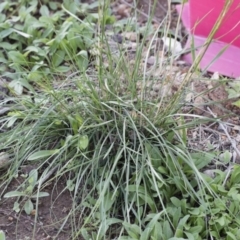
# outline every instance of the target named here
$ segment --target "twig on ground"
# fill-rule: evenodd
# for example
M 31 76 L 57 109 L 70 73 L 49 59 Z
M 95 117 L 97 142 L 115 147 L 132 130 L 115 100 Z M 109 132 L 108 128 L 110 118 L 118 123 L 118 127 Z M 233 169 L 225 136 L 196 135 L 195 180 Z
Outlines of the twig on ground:
M 231 144 L 231 145 L 238 155 L 240 156 L 240 152 L 237 147 L 236 145 L 236 141 L 233 140 L 229 134 L 226 128 L 223 123 L 219 120 L 216 121 L 218 122 L 220 126 L 223 130 Z M 216 119 L 217 119 L 217 116 L 213 113 L 209 107 L 207 107 L 208 110 L 212 116 Z M 233 159 L 233 163 L 235 163 L 235 159 Z
M 222 122 L 218 119 L 217 121 L 229 140 L 231 144 L 231 145 L 237 154 L 240 156 L 240 152 L 237 147 L 236 145 L 236 141 L 233 140 L 229 134 L 226 128 Z M 227 173 L 222 185 L 225 186 L 226 183 L 228 178 L 229 178 L 231 172 L 233 168 L 233 164 L 235 163 L 236 158 L 236 154 L 233 154 L 232 160 L 232 164 L 231 162 L 230 165 L 226 170 Z M 217 116 L 213 113 L 209 107 L 207 107 L 208 110 L 213 117 L 217 119 Z

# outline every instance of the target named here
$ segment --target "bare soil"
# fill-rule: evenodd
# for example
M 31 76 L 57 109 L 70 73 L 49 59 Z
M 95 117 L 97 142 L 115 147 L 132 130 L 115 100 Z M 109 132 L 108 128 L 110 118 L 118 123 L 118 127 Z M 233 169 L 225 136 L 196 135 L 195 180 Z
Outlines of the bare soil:
M 3 199 L 0 202 L 0 229 L 4 231 L 6 235 L 6 240 L 25 240 L 29 239 L 40 240 L 49 239 L 63 240 L 70 239 L 69 236 L 71 231 L 70 220 L 65 224 L 60 234 L 58 232 L 63 222 L 70 210 L 72 205 L 72 199 L 69 191 L 65 190 L 66 182 L 64 179 L 59 179 L 57 183 L 47 187 L 43 190 L 51 195 L 50 196 L 39 199 L 37 219 L 35 223 L 36 211 L 33 211 L 29 216 L 22 210 L 17 214 L 13 209 L 14 203 L 17 198 Z M 19 184 L 24 180 L 20 177 L 11 183 L 6 192 L 12 191 L 16 190 Z

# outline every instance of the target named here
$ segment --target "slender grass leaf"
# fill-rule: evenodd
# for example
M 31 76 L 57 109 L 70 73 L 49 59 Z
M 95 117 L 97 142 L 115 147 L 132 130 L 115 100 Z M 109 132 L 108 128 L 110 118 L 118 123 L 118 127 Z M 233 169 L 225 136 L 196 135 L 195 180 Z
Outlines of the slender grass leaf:
M 26 38 L 30 38 L 34 36 L 31 35 L 18 30 L 14 29 L 13 28 L 13 32 L 15 32 L 20 35 Z
M 44 197 L 48 197 L 49 195 L 49 193 L 45 192 L 39 192 L 39 193 L 32 195 L 31 198 L 37 198 Z
M 19 197 L 26 196 L 26 194 L 22 192 L 18 191 L 13 191 L 6 193 L 4 196 L 4 198 Z
M 34 153 L 28 157 L 28 160 L 37 160 L 42 158 L 51 156 L 58 153 L 61 150 L 57 149 L 54 149 L 56 150 L 42 150 Z
M 59 66 L 54 69 L 57 73 L 63 73 L 67 72 L 71 70 L 71 67 L 67 66 Z

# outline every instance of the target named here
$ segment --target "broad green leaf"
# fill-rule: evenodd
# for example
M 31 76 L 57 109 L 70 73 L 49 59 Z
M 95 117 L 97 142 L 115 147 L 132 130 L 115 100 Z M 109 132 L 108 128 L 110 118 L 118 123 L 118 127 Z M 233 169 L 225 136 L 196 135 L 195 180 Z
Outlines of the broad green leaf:
M 17 117 L 13 116 L 11 117 L 10 117 L 8 121 L 7 128 L 11 128 L 18 119 Z M 8 115 L 10 114 L 9 112 Z
M 19 197 L 25 196 L 27 195 L 23 192 L 17 191 L 13 191 L 6 193 L 4 196 L 4 198 Z
M 178 208 L 174 207 L 173 218 L 173 224 L 175 228 L 177 227 L 179 220 L 181 217 L 181 209 L 179 206 Z M 177 237 L 183 237 L 181 236 L 177 235 L 179 236 Z
M 119 240 L 137 240 L 134 238 L 132 238 L 128 236 L 122 236 L 117 239 Z
M 78 66 L 80 69 L 80 71 L 82 71 L 86 70 L 87 66 L 88 68 L 88 63 L 89 63 L 87 51 L 83 50 L 81 51 L 77 54 L 77 58 L 76 61 L 78 62 L 76 62 Z
M 78 44 L 78 38 L 76 38 L 75 33 L 77 30 L 74 29 L 76 28 L 72 28 L 71 31 L 70 30 L 67 36 L 68 44 L 71 48 L 74 54 L 77 52 Z
M 29 215 L 32 211 L 34 209 L 33 204 L 29 198 L 25 203 L 24 205 L 24 209 L 27 214 Z
M 155 239 L 161 239 L 162 235 L 162 227 L 160 223 L 157 221 L 159 221 L 162 214 L 162 212 L 155 214 L 153 214 L 154 216 L 150 222 L 147 225 L 145 229 L 141 235 L 141 236 L 140 240 L 150 239 L 149 236 L 152 236 L 154 240 Z
M 89 234 L 88 235 L 88 231 L 84 228 L 80 228 L 82 229 L 80 230 L 81 234 L 84 239 L 85 240 L 90 240 L 91 238 Z
M 116 17 L 113 15 L 109 15 L 104 18 L 106 26 L 107 25 L 111 25 L 115 23 L 116 21 Z M 96 17 L 99 18 L 99 14 L 98 13 Z
M 240 165 L 235 165 L 231 174 L 230 181 L 232 184 L 236 184 L 240 182 Z
M 49 193 L 45 192 L 39 192 L 39 193 L 32 195 L 31 198 L 37 198 L 44 197 L 48 197 L 49 195 Z
M 124 222 L 122 223 L 125 229 L 129 235 L 130 236 L 134 239 L 140 239 L 141 233 L 142 232 L 140 228 L 140 227 L 135 224 L 131 224 L 127 222 Z
M 111 225 L 119 223 L 122 223 L 123 221 L 119 219 L 115 218 L 109 218 L 106 220 L 106 224 L 110 226 Z
M 65 21 L 62 26 L 60 30 L 55 39 L 55 40 L 57 43 L 61 43 L 61 42 L 65 37 L 68 33 L 69 29 L 72 25 L 73 23 L 69 21 Z
M 34 52 L 38 54 L 40 56 L 45 56 L 46 55 L 46 51 L 45 51 L 42 49 L 38 47 L 34 46 L 30 46 L 26 48 L 26 52 L 25 52 L 24 56 L 28 56 L 30 53 Z
M 109 193 L 105 195 L 104 194 L 103 204 L 104 211 L 106 211 L 110 210 L 115 201 L 115 195 L 114 197 L 113 193 Z
M 61 50 L 59 50 L 53 55 L 52 59 L 52 63 L 54 68 L 57 67 L 64 61 L 65 57 L 65 52 Z
M 193 240 L 198 239 L 199 236 L 196 232 L 195 236 L 195 238 L 193 234 L 188 232 L 184 232 L 187 237 L 188 240 Z M 196 236 L 197 236 L 197 237 L 196 238 Z
M 13 31 L 13 29 L 11 28 L 7 29 L 6 29 L 0 32 L 0 39 L 2 39 L 10 35 Z
M 23 54 L 18 51 L 10 51 L 8 54 L 9 59 L 13 61 L 13 63 L 18 64 L 25 66 L 29 66 L 28 65 L 27 59 L 26 59 Z
M 88 136 L 86 135 L 82 135 L 84 136 L 80 136 L 79 139 L 79 147 L 81 150 L 85 150 L 88 146 L 89 142 Z
M 146 152 L 148 155 L 148 157 L 153 167 L 157 169 L 157 168 L 161 166 L 162 156 L 161 158 L 161 153 L 159 148 L 155 146 L 150 144 L 151 143 L 146 142 L 145 145 Z
M 237 80 L 236 82 L 230 82 L 228 83 L 231 88 L 226 88 L 226 89 L 228 93 L 228 98 L 236 98 L 240 96 L 240 84 Z
M 196 227 L 192 227 L 187 231 L 192 234 L 200 233 L 204 227 L 205 226 L 194 226 Z
M 165 237 L 165 238 L 169 240 L 172 236 L 173 238 L 173 232 L 171 228 L 170 223 L 168 221 L 164 221 L 163 224 L 163 234 Z
M 14 80 L 9 83 L 9 87 L 14 91 L 16 95 L 21 95 L 23 92 L 23 85 L 21 84 L 21 80 L 20 82 L 18 78 L 17 80 Z
M 8 9 L 9 3 L 8 1 L 2 1 L 4 2 L 0 3 L 0 12 L 4 11 L 7 7 Z
M 0 63 L 4 63 L 7 64 L 8 62 L 8 61 L 0 52 Z M 2 65 L 3 67 L 3 64 Z
M 240 100 L 238 100 L 234 102 L 233 105 L 234 105 L 240 108 Z
M 4 21 L 6 22 L 0 23 L 0 28 L 4 29 L 8 29 L 13 25 L 8 21 Z
M 1 229 L 0 231 L 0 240 L 5 240 L 6 239 L 5 234 Z
M 64 7 L 67 7 L 65 8 L 71 12 L 71 13 L 75 14 L 78 8 L 78 7 L 75 2 L 69 1 L 64 1 Z
M 58 73 L 62 73 L 69 72 L 71 69 L 71 67 L 67 66 L 59 66 L 55 68 L 54 71 Z
M 187 221 L 190 217 L 190 215 L 187 215 L 185 216 L 179 221 L 178 228 L 184 229 L 183 228 Z
M 147 191 L 143 186 L 129 185 L 127 189 L 127 191 L 136 193 L 137 191 L 139 198 L 139 200 L 142 200 L 142 203 L 140 201 L 140 205 L 141 204 L 145 204 L 146 202 L 154 213 L 156 209 L 155 203 L 152 196 Z
M 7 50 L 12 50 L 16 49 L 18 45 L 16 44 L 11 44 L 7 42 L 1 42 L 0 47 L 1 48 Z
M 155 222 L 157 223 L 154 225 L 153 237 L 154 235 L 155 239 L 161 239 L 163 235 L 162 226 L 163 225 L 159 222 Z
M 223 227 L 224 226 L 226 221 L 224 220 L 226 220 L 224 216 L 221 217 L 215 220 L 216 223 L 217 221 L 220 225 L 221 226 Z
M 69 179 L 68 181 L 67 179 L 67 188 L 69 191 L 73 191 L 75 187 L 75 185 L 73 181 L 74 180 Z
M 170 199 L 171 201 L 174 205 L 174 206 L 179 207 L 181 207 L 181 202 L 178 198 L 174 197 L 173 197 Z
M 35 92 L 34 88 L 30 85 L 26 78 L 19 78 L 18 81 L 22 86 L 29 90 L 33 93 Z
M 51 1 L 48 3 L 50 8 L 52 9 L 50 10 L 55 10 L 53 11 L 57 10 L 57 3 L 52 1 Z
M 28 179 L 29 184 L 34 187 L 38 179 L 38 173 L 37 169 L 34 169 L 30 171 Z
M 229 163 L 232 157 L 232 154 L 227 150 L 219 156 L 219 160 L 225 163 Z
M 20 213 L 20 206 L 18 202 L 16 202 L 18 201 L 14 202 L 14 205 L 13 210 L 18 213 L 19 211 Z
M 141 234 L 141 236 L 140 240 L 150 239 L 151 231 L 152 233 L 153 228 L 151 228 L 147 226 Z
M 233 234 L 230 232 L 226 232 L 226 233 L 228 236 L 228 240 L 237 240 L 237 237 Z
M 72 130 L 75 136 L 78 132 L 79 126 L 78 121 L 74 118 L 76 117 L 72 117 L 71 115 L 68 115 L 67 117 L 70 123 Z
M 58 153 L 61 150 L 57 149 L 54 149 L 56 150 L 42 150 L 34 153 L 28 157 L 28 160 L 36 160 L 47 157 L 51 156 Z
M 175 233 L 175 237 L 181 237 L 179 238 L 183 237 L 183 232 L 184 226 L 189 218 L 190 216 L 191 215 L 187 215 L 183 217 L 179 222 Z
M 46 5 L 42 5 L 39 11 L 41 12 L 39 13 L 43 16 L 49 16 L 50 12 L 49 14 L 49 10 L 47 6 Z
M 185 238 L 171 237 L 173 238 L 167 239 L 170 240 L 189 240 Z

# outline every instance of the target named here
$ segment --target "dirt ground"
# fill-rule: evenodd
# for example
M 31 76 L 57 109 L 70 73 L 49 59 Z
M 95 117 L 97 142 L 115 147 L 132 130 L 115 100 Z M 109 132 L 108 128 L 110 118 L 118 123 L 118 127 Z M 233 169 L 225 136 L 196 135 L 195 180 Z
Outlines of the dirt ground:
M 69 220 L 68 220 L 60 234 L 56 236 L 62 223 L 69 212 L 72 205 L 72 199 L 68 191 L 63 191 L 66 184 L 65 180 L 61 178 L 55 185 L 49 186 L 44 190 L 51 195 L 48 197 L 41 198 L 38 207 L 38 212 L 37 221 L 35 224 L 35 213 L 28 215 L 23 211 L 16 213 L 13 209 L 15 198 L 6 199 L 2 198 L 0 202 L 0 230 L 5 232 L 7 240 L 47 240 L 53 239 L 60 240 L 70 240 L 71 228 Z M 117 0 L 112 3 L 112 7 L 113 13 L 119 20 L 129 16 L 133 4 L 133 0 Z M 151 9 L 152 3 L 148 0 L 140 0 L 138 3 L 139 14 L 138 19 L 138 23 L 144 24 L 148 17 L 148 13 Z M 166 16 L 167 8 L 167 0 L 158 0 L 155 13 L 154 14 L 153 22 L 158 23 Z M 10 184 L 9 188 L 4 192 L 14 191 L 22 180 L 19 178 Z M 94 2 L 91 0 L 86 0 L 82 2 Z M 33 233 L 34 225 L 36 226 L 34 235 Z M 176 18 L 175 13 L 173 10 L 173 17 Z
M 5 232 L 7 240 L 26 240 L 30 239 L 39 240 L 51 239 L 62 240 L 70 239 L 69 234 L 71 230 L 69 221 L 65 224 L 62 232 L 57 237 L 57 234 L 60 228 L 62 223 L 69 212 L 72 204 L 72 199 L 68 191 L 63 191 L 66 184 L 64 179 L 60 179 L 56 185 L 52 185 L 45 188 L 44 191 L 49 193 L 50 197 L 39 198 L 37 222 L 35 224 L 35 210 L 29 216 L 23 211 L 16 213 L 13 209 L 14 201 L 16 201 L 16 198 L 4 199 L 0 202 L 0 229 Z M 7 192 L 15 190 L 19 185 L 19 181 L 21 181 L 21 176 L 15 181 L 13 181 L 7 190 Z M 34 225 L 36 225 L 35 234 L 33 234 L 34 230 Z

